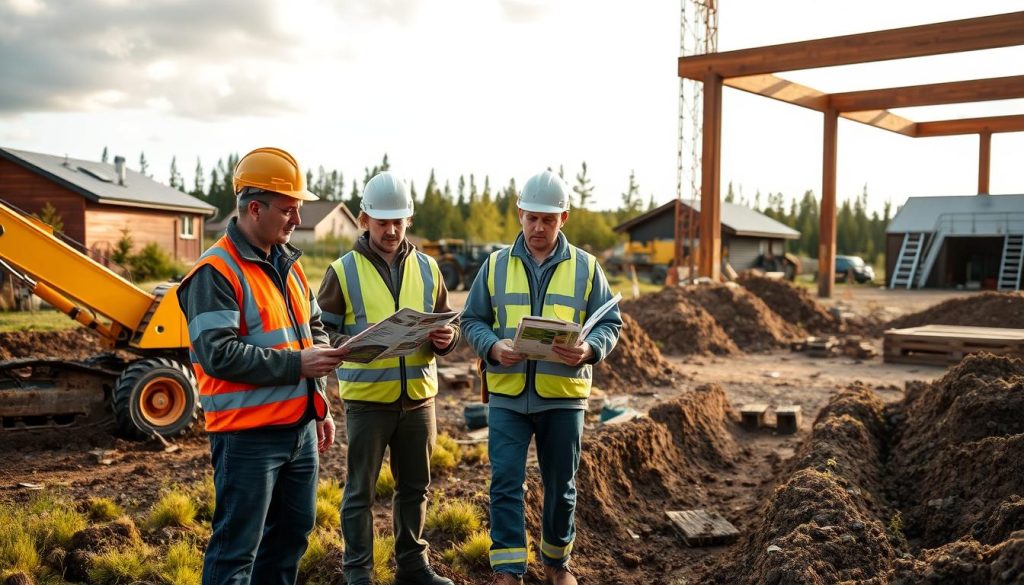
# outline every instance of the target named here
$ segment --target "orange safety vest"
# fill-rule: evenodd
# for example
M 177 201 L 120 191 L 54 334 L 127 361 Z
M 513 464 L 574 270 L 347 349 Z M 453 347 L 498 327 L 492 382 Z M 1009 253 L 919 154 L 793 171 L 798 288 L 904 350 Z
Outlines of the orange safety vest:
M 239 341 L 264 348 L 299 350 L 314 345 L 309 323 L 311 314 L 308 282 L 300 265 L 295 262 L 287 276 L 288 300 L 284 298 L 278 286 L 258 264 L 243 259 L 229 237 L 223 236 L 201 256 L 185 280 L 203 266 L 212 266 L 232 284 L 240 311 L 238 318 Z M 285 426 L 298 422 L 306 412 L 309 396 L 309 380 L 301 377 L 294 385 L 264 386 L 219 379 L 205 372 L 190 344 L 190 358 L 196 375 L 208 432 L 236 431 L 262 427 Z M 326 413 L 326 397 L 318 389 L 314 391 L 314 405 L 317 417 L 322 418 Z

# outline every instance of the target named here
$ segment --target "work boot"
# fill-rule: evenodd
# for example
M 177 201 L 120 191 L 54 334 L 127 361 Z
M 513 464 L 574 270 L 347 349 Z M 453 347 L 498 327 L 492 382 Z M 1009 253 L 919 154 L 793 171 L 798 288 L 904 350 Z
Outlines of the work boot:
M 453 581 L 436 574 L 428 564 L 421 569 L 405 571 L 400 569 L 396 574 L 395 585 L 454 585 Z
M 506 572 L 494 572 L 489 585 L 523 585 L 523 580 L 522 576 Z
M 556 567 L 544 565 L 545 581 L 550 585 L 577 585 L 577 581 L 576 579 L 569 570 L 567 566 Z

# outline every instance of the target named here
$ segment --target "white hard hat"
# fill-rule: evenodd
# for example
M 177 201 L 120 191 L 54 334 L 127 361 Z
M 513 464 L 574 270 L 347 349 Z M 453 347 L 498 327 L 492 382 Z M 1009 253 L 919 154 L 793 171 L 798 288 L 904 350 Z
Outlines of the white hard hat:
M 384 220 L 407 218 L 413 216 L 414 203 L 407 185 L 391 173 L 384 171 L 371 178 L 364 187 L 360 209 L 372 218 Z
M 518 205 L 521 210 L 541 213 L 560 213 L 569 209 L 569 189 L 565 182 L 556 174 L 548 170 L 532 176 L 525 184 L 520 194 Z

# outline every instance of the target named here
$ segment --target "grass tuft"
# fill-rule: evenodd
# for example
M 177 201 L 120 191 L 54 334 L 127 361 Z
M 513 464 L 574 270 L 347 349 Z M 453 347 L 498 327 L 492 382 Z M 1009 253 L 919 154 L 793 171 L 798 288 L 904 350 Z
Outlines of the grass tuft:
M 316 501 L 316 526 L 320 528 L 331 529 L 337 529 L 340 525 L 340 508 L 332 503 L 321 500 Z
M 307 548 L 299 563 L 299 574 L 304 577 L 299 581 L 311 582 L 308 579 L 320 569 L 333 551 L 341 551 L 342 543 L 337 530 L 315 529 L 310 536 Z
M 0 510 L 0 567 L 16 571 L 21 571 L 31 575 L 40 565 L 40 558 L 35 543 L 34 537 L 25 529 L 24 522 L 25 518 L 23 513 L 9 505 L 1 505 Z
M 375 486 L 375 492 L 378 498 L 389 498 L 394 494 L 395 488 L 395 480 L 389 465 L 385 462 L 382 466 L 377 480 Z
M 440 532 L 455 540 L 460 540 L 481 529 L 483 514 L 477 506 L 468 500 L 455 499 L 433 508 L 428 511 L 425 521 L 425 526 L 428 530 Z
M 96 555 L 93 558 L 92 567 L 88 570 L 89 583 L 93 585 L 122 585 L 139 582 L 150 575 L 150 568 L 148 562 L 151 552 L 148 546 L 141 544 L 121 549 L 112 549 Z
M 88 512 L 89 518 L 95 522 L 109 522 L 125 514 L 123 509 L 116 503 L 112 500 L 107 498 L 91 498 L 88 503 Z
M 373 560 L 372 577 L 374 582 L 379 583 L 392 583 L 395 573 L 390 561 L 394 555 L 394 536 L 388 536 L 386 537 L 375 537 L 373 547 Z
M 489 553 L 492 542 L 486 530 L 477 530 L 471 534 L 461 543 L 446 551 L 443 556 L 455 569 L 463 573 L 467 573 L 474 570 L 486 570 L 490 568 Z
M 32 537 L 39 551 L 44 553 L 58 547 L 66 549 L 74 534 L 88 527 L 88 520 L 84 514 L 76 510 L 69 501 L 47 492 L 37 496 L 29 503 L 27 513 L 22 516 L 22 524 L 24 528 Z
M 485 465 L 489 463 L 489 458 L 488 445 L 485 441 L 474 445 L 465 451 L 464 458 L 467 462 L 477 464 Z
M 197 515 L 196 505 L 188 494 L 181 491 L 170 491 L 161 497 L 153 506 L 146 521 L 147 527 L 154 530 L 166 527 L 191 527 Z
M 165 553 L 158 575 L 162 581 L 170 585 L 199 585 L 201 581 L 203 564 L 203 551 L 194 543 L 187 540 L 180 540 L 170 545 Z
M 212 475 L 206 475 L 202 481 L 198 485 L 194 487 L 191 495 L 196 507 L 196 517 L 201 520 L 212 520 L 214 515 L 216 496 L 215 486 Z

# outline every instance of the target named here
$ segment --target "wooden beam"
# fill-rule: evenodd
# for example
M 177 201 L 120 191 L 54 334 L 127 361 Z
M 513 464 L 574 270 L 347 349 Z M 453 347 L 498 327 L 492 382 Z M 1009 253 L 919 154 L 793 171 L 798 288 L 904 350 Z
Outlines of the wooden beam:
M 986 131 L 979 134 L 979 160 L 978 183 L 978 195 L 989 195 L 989 188 L 991 149 L 991 132 Z
M 923 122 L 916 123 L 915 137 L 926 137 L 974 134 L 985 132 L 995 133 L 1010 132 L 1024 132 L 1024 115 L 1006 115 L 989 117 Z
M 828 99 L 832 107 L 841 112 L 848 112 L 905 107 L 914 107 L 1020 98 L 1024 97 L 1024 75 L 1003 77 L 870 90 L 829 94 Z
M 789 81 L 774 75 L 760 74 L 761 75 L 739 77 L 723 80 L 726 86 L 756 94 L 824 113 L 829 107 L 829 95 L 813 88 Z M 907 119 L 884 110 L 841 113 L 841 117 L 885 130 L 909 136 L 914 136 L 915 123 Z
M 818 262 L 818 296 L 822 298 L 830 298 L 834 292 L 835 269 L 836 209 L 836 184 L 838 121 L 838 112 L 834 109 L 824 112 L 822 188 L 819 222 L 820 228 Z
M 700 263 L 698 269 L 701 276 L 706 276 L 717 282 L 721 268 L 721 216 L 720 193 L 721 129 L 723 79 L 716 75 L 710 74 L 704 78 L 703 95 L 704 99 L 703 110 L 702 175 L 700 218 Z
M 1024 45 L 1024 11 L 989 16 L 792 43 L 700 55 L 679 57 L 678 76 L 701 81 L 709 72 L 724 78 L 925 56 Z

